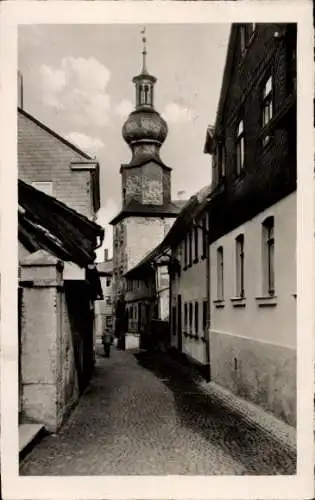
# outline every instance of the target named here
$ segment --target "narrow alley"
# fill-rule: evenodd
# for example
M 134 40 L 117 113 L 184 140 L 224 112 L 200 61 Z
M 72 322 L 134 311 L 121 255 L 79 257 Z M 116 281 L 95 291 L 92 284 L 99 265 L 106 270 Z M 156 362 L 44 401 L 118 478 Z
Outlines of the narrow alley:
M 99 344 L 94 378 L 71 416 L 57 435 L 46 436 L 25 458 L 20 467 L 20 475 L 105 475 L 152 474 L 258 475 L 295 474 L 295 459 L 267 438 L 234 415 L 228 413 L 199 389 L 192 377 L 162 355 L 150 354 L 131 345 L 123 352 L 113 348 L 110 360 L 104 357 Z

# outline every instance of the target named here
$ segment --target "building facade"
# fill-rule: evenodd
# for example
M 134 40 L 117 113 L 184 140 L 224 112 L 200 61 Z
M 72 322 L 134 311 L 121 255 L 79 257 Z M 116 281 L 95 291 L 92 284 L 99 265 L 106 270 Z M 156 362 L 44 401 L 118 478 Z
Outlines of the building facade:
M 263 407 L 291 425 L 295 425 L 296 413 L 296 168 L 296 25 L 272 24 L 242 24 L 232 26 L 216 122 L 213 133 L 208 131 L 205 151 L 213 155 L 211 202 L 209 206 L 210 225 L 209 229 L 211 286 L 210 297 L 210 361 L 212 381 Z
M 154 90 L 156 78 L 148 73 L 146 66 L 146 49 L 144 46 L 143 55 L 143 66 L 140 74 L 133 79 L 136 92 L 136 104 L 135 109 L 129 116 L 123 127 L 123 137 L 131 149 L 132 157 L 129 163 L 121 165 L 120 171 L 122 183 L 122 211 L 110 222 L 113 226 L 113 290 L 115 302 L 124 297 L 126 291 L 124 274 L 133 267 L 153 248 L 160 243 L 171 226 L 179 211 L 178 207 L 171 199 L 171 168 L 164 164 L 160 156 L 160 148 L 166 139 L 168 131 L 167 124 L 154 107 Z
M 113 260 L 108 258 L 108 249 L 104 249 L 104 261 L 97 263 L 97 269 L 100 279 L 103 295 L 103 299 L 96 302 L 95 305 L 95 322 L 96 340 L 100 340 L 102 335 L 105 330 L 109 331 L 113 331 Z
M 99 170 L 99 165 L 97 161 L 52 130 L 21 108 L 18 108 L 18 162 L 19 178 L 27 183 L 66 204 L 71 208 L 92 220 L 96 220 L 96 214 L 100 207 Z
M 21 420 L 28 419 L 44 424 L 49 430 L 56 431 L 86 386 L 93 372 L 94 362 L 94 301 L 103 297 L 94 262 L 96 256 L 95 251 L 102 243 L 105 231 L 94 222 L 99 205 L 99 164 L 92 158 L 25 111 L 20 108 L 18 114 L 19 238 L 18 256 L 19 260 L 19 380 L 20 392 L 19 405 Z

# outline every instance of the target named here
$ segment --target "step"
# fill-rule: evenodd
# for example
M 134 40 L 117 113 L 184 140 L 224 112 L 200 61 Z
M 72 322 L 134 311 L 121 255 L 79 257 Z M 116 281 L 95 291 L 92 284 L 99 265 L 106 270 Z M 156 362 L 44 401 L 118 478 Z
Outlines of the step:
M 45 426 L 41 424 L 31 423 L 26 423 L 19 425 L 19 455 L 25 455 L 26 451 L 30 449 L 35 442 L 42 437 L 45 433 Z

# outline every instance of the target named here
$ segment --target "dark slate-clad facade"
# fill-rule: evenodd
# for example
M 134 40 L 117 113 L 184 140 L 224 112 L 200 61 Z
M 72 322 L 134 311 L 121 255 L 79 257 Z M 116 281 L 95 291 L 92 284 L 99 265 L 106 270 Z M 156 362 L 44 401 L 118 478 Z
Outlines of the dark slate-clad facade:
M 208 129 L 205 150 L 213 156 L 211 219 L 210 240 L 215 240 L 278 201 L 296 189 L 296 25 L 272 24 L 252 24 L 242 25 L 234 25 L 231 32 L 216 124 L 213 134 Z M 272 118 L 263 126 L 263 100 L 264 88 L 271 77 Z M 244 153 L 243 166 L 238 168 L 237 138 L 239 132 L 243 135 Z M 237 128 L 243 122 L 244 132 Z M 225 212 L 229 212 L 229 217 L 221 217 Z

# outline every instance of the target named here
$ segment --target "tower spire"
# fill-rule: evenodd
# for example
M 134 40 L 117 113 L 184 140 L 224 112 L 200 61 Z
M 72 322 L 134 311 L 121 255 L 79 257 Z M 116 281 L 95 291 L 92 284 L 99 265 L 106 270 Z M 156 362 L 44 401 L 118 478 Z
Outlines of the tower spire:
M 141 30 L 143 46 L 142 57 L 143 55 L 142 68 L 142 74 L 147 74 L 146 60 L 147 52 L 147 47 L 146 45 L 147 41 L 146 34 L 146 30 L 144 26 L 142 30 Z

